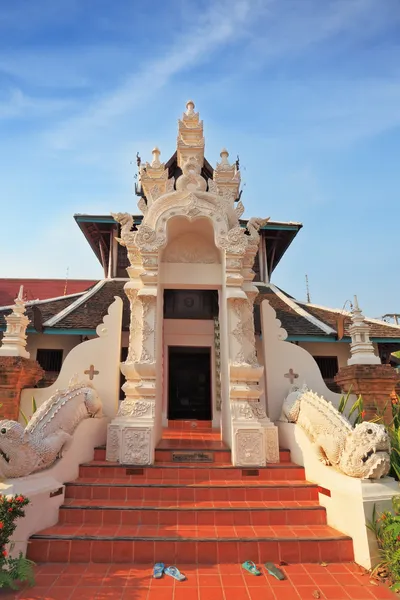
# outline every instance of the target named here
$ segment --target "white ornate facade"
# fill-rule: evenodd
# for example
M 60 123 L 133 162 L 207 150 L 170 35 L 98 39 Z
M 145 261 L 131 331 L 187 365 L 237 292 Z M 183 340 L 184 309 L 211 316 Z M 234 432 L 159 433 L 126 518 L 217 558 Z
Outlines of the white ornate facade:
M 130 302 L 131 319 L 128 358 L 120 367 L 127 380 L 124 386 L 125 398 L 122 402 L 117 416 L 108 427 L 107 459 L 127 464 L 151 464 L 154 460 L 154 449 L 160 437 L 165 414 L 163 390 L 166 384 L 163 306 L 163 293 L 168 288 L 217 289 L 219 301 L 218 330 L 220 345 L 215 356 L 214 383 L 220 411 L 219 423 L 224 441 L 231 447 L 233 465 L 260 466 L 279 460 L 277 429 L 268 418 L 260 400 L 263 368 L 257 361 L 254 332 L 253 305 L 258 290 L 252 283 L 254 275 L 252 268 L 259 241 L 258 229 L 266 221 L 251 218 L 245 230 L 238 221 L 244 210 L 239 198 L 240 174 L 237 164 L 231 165 L 228 160 L 228 152 L 224 149 L 211 178 L 206 178 L 202 172 L 204 161 L 203 125 L 190 100 L 179 124 L 176 156 L 179 175 L 171 178 L 164 163 L 160 163 L 160 151 L 155 147 L 152 162 L 140 165 L 139 177 L 144 196 L 137 204 L 144 215 L 142 224 L 133 232 L 133 218 L 128 214 L 112 215 L 121 225 L 120 243 L 126 246 L 130 263 L 128 270 L 130 279 L 124 288 Z

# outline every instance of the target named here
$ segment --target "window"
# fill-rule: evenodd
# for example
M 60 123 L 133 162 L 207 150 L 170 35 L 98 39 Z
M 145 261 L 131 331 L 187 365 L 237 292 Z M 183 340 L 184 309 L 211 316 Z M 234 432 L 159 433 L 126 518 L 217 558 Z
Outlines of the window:
M 57 349 L 38 349 L 37 352 L 36 359 L 40 365 L 45 371 L 56 372 L 60 372 L 62 363 L 63 354 L 63 350 Z
M 218 315 L 218 292 L 215 290 L 175 290 L 169 289 L 164 291 L 164 318 L 169 319 L 211 319 Z
M 318 365 L 320 369 L 323 379 L 333 379 L 338 371 L 338 360 L 336 356 L 313 356 Z
M 328 388 L 335 392 L 339 392 L 340 390 L 334 379 L 338 371 L 338 360 L 336 356 L 313 356 L 318 365 L 322 376 Z

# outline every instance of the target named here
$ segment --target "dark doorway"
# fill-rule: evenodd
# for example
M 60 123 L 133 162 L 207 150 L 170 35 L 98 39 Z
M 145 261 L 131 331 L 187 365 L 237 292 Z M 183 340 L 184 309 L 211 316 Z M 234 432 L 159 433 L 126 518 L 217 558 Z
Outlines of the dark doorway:
M 212 420 L 212 414 L 211 405 L 212 401 L 211 386 L 211 349 L 199 347 L 169 347 L 169 385 L 168 420 L 188 419 L 203 420 Z

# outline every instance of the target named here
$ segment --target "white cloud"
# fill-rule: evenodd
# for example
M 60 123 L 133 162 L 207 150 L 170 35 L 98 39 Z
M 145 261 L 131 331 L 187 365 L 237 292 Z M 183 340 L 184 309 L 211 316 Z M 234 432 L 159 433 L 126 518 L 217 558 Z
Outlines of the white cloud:
M 152 61 L 145 62 L 135 73 L 129 75 L 123 84 L 110 93 L 91 103 L 79 116 L 69 119 L 58 128 L 50 133 L 49 139 L 56 148 L 64 149 L 69 147 L 86 135 L 106 125 L 113 119 L 137 107 L 146 99 L 161 89 L 177 74 L 207 60 L 216 51 L 230 42 L 237 39 L 245 33 L 248 22 L 256 19 L 258 14 L 264 11 L 265 2 L 258 0 L 221 0 L 212 4 L 208 10 L 196 13 L 192 5 L 192 27 L 180 34 L 169 48 L 160 56 Z

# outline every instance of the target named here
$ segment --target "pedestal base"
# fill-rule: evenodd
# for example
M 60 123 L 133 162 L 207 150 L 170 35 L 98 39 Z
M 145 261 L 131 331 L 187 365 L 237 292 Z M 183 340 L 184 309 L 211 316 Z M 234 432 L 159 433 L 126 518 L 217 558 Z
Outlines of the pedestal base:
M 154 422 L 149 420 L 140 421 L 126 417 L 117 417 L 108 426 L 107 439 L 106 460 L 112 462 L 118 462 L 122 464 L 137 465 L 150 465 L 154 463 L 154 451 L 155 447 L 154 432 Z
M 0 419 L 18 420 L 20 409 L 20 397 L 22 388 L 34 387 L 37 383 L 44 375 L 44 371 L 36 361 L 27 358 L 12 356 L 0 356 Z
M 371 420 L 376 417 L 376 414 L 382 414 L 385 423 L 391 422 L 392 416 L 391 400 L 390 396 L 399 380 L 399 374 L 389 365 L 370 365 L 352 365 L 341 368 L 335 378 L 336 382 L 341 388 L 346 393 L 350 391 L 357 396 L 361 395 L 363 399 L 364 420 Z
M 279 449 L 278 430 L 276 426 L 269 420 L 259 402 L 237 401 L 232 401 L 232 461 L 235 466 L 246 466 L 259 467 L 264 466 L 268 463 L 275 463 L 279 462 Z

